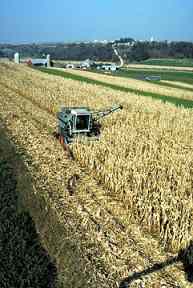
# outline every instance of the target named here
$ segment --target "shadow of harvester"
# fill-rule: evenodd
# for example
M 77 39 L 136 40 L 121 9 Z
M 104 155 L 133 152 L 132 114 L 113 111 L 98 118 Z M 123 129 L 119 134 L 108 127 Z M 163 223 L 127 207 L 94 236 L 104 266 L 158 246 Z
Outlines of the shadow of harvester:
M 140 272 L 136 272 L 132 275 L 122 280 L 119 286 L 119 288 L 128 288 L 131 283 L 136 280 L 155 272 L 157 272 L 169 266 L 178 262 L 182 262 L 183 264 L 184 270 L 186 274 L 186 278 L 188 282 L 193 283 L 193 241 L 192 239 L 189 245 L 186 249 L 181 249 L 177 256 L 173 257 L 170 258 L 163 262 L 159 263 L 155 263 L 153 266 L 146 269 Z
M 17 187 L 17 178 L 16 171 L 18 163 L 18 159 L 14 158 L 15 152 L 14 147 L 10 148 L 11 144 L 4 131 L 0 128 L 0 287 L 3 288 L 19 287 L 32 288 L 55 288 L 57 280 L 57 271 L 55 263 L 48 254 L 46 250 L 42 246 L 33 220 L 28 212 L 19 211 L 19 203 Z

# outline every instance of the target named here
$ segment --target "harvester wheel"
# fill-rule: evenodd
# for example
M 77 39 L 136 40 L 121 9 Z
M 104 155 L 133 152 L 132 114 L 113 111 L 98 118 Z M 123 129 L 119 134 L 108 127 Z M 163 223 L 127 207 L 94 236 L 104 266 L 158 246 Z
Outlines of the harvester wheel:
M 64 137 L 62 136 L 60 136 L 60 142 L 63 147 L 64 145 Z

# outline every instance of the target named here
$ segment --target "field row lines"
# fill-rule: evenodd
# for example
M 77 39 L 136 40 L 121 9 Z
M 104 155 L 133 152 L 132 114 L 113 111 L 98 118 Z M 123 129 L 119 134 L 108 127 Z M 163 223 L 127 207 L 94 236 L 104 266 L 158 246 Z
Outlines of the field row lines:
M 46 127 L 46 123 L 42 125 L 42 122 L 38 121 L 32 114 L 34 109 L 32 105 L 35 105 L 37 110 L 38 108 L 41 114 L 42 110 L 46 113 L 44 119 L 46 119 L 46 114 L 53 115 L 53 113 L 43 107 L 43 108 L 37 103 L 29 97 L 23 93 L 22 93 L 18 90 L 16 90 L 3 83 L 1 83 L 5 88 L 11 90 L 12 92 L 17 94 L 18 96 L 23 98 L 23 104 L 20 98 L 20 101 L 16 101 L 15 97 L 9 99 L 12 103 L 14 98 L 15 105 L 19 106 L 18 105 L 19 102 L 20 104 L 20 108 L 22 113 L 26 114 L 27 118 L 31 117 L 32 122 L 39 131 L 40 134 L 42 130 L 42 129 L 47 130 L 51 128 L 50 127 Z M 119 232 L 116 233 L 120 233 L 120 225 L 123 229 L 124 225 L 118 222 L 120 221 L 116 219 L 117 218 L 112 215 L 112 212 L 106 208 L 105 209 L 105 213 L 108 213 L 109 217 L 111 214 L 111 220 L 113 224 L 112 223 L 113 227 L 117 222 L 117 228 Z M 77 199 L 77 206 L 81 201 L 83 210 L 87 212 L 87 214 L 92 214 L 88 217 L 92 219 L 91 220 L 95 218 L 95 216 L 94 212 L 90 213 L 84 204 L 84 197 L 82 201 L 79 197 L 79 199 Z M 101 209 L 101 207 L 100 203 L 101 203 L 100 199 L 97 200 L 97 195 L 93 193 L 92 198 L 95 199 L 94 203 L 96 204 L 99 209 Z M 144 254 L 142 252 L 141 256 L 145 258 L 148 262 L 150 265 L 154 265 L 156 262 L 148 257 Z M 136 245 L 133 246 L 135 246 L 137 251 L 141 251 L 141 247 L 139 247 L 137 241 L 132 238 L 129 240 Z M 84 169 L 81 168 L 83 175 L 82 177 L 88 177 Z M 96 222 L 99 220 L 93 220 L 95 224 L 100 225 L 100 223 Z M 163 272 L 165 277 L 165 273 L 166 273 L 167 278 L 168 280 L 168 274 L 169 273 Z M 26 107 L 29 107 L 31 105 L 31 109 L 29 108 L 26 111 Z M 176 279 L 172 279 L 170 275 L 170 278 L 172 281 Z M 176 286 L 169 286 L 172 287 L 178 287 Z M 108 206 L 111 206 L 110 202 Z M 103 218 L 103 222 L 105 221 Z M 22 108 L 25 107 L 25 109 Z
M 114 90 L 124 92 L 129 92 L 135 95 L 147 97 L 149 97 L 156 100 L 160 100 L 164 102 L 165 103 L 167 102 L 175 105 L 180 107 L 189 108 L 193 108 L 193 101 L 188 99 L 185 99 L 177 97 L 169 96 L 161 94 L 144 91 L 141 90 L 128 87 L 121 86 L 116 84 L 112 84 L 107 82 L 90 78 L 86 76 L 81 75 L 77 75 L 74 73 L 67 72 L 54 69 L 41 68 L 40 71 L 53 75 L 60 76 L 65 78 L 87 83 L 87 84 L 91 84 L 100 86 L 113 89 Z

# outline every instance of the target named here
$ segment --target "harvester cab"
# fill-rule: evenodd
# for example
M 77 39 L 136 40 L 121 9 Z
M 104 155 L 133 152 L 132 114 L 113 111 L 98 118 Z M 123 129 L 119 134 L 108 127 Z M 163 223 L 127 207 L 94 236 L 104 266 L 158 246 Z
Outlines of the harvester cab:
M 90 138 L 89 140 L 96 140 L 100 134 L 100 123 L 97 121 L 101 118 L 104 117 L 117 110 L 122 109 L 122 106 L 118 105 L 103 111 L 92 111 L 87 107 L 61 107 L 61 111 L 57 113 L 58 123 L 58 131 L 57 135 L 62 145 L 63 144 L 68 144 L 72 142 L 76 137 L 86 136 Z

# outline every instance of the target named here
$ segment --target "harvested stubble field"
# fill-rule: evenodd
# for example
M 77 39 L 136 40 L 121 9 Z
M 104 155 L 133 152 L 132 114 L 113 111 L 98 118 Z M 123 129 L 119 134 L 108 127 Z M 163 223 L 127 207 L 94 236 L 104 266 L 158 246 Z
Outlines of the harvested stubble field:
M 193 67 L 179 66 L 181 67 L 169 65 L 158 65 L 142 64 L 129 64 L 125 66 L 129 68 L 146 69 L 148 70 L 153 69 L 157 69 L 158 71 L 161 70 L 166 69 L 164 70 L 183 71 L 191 71 L 191 72 L 193 71 Z
M 59 275 L 59 283 L 64 287 L 119 287 L 121 280 L 128 276 L 129 287 L 191 287 L 186 278 L 181 261 L 175 261 L 164 270 L 159 269 L 169 264 L 168 257 L 177 255 L 180 249 L 188 246 L 193 234 L 193 205 L 192 201 L 193 173 L 193 136 L 192 129 L 193 111 L 139 96 L 130 93 L 118 92 L 110 89 L 45 74 L 26 67 L 12 64 L 0 64 L 0 116 L 8 132 L 9 136 L 16 146 L 31 174 L 35 193 L 23 194 L 24 202 L 31 212 L 42 238 L 42 242 L 52 257 L 56 258 Z M 112 105 L 114 103 L 122 104 L 125 108 L 120 112 L 116 113 L 104 120 L 100 142 L 76 143 L 72 145 L 74 159 L 69 158 L 60 145 L 51 135 L 56 128 L 55 113 L 61 105 L 72 106 L 87 106 L 97 109 Z M 31 205 L 33 198 L 44 198 L 45 205 L 41 207 L 38 218 Z M 76 179 L 73 187 L 69 191 L 69 182 L 71 178 Z M 134 272 L 140 272 L 147 269 L 144 273 L 131 275 Z M 162 262 L 162 267 L 156 264 Z
M 193 84 L 183 83 L 184 82 L 174 81 L 162 80 L 161 83 L 164 83 L 172 85 L 176 85 L 183 89 L 184 88 L 188 88 L 193 89 Z
M 161 58 L 155 59 L 152 58 L 145 60 L 140 64 L 150 65 L 155 66 L 153 65 L 164 66 L 177 67 L 187 68 L 189 67 L 193 67 L 193 60 L 190 58 L 184 58 L 180 59 L 176 58 Z
M 95 73 L 87 71 L 77 70 L 71 69 L 67 69 L 65 70 L 69 72 L 76 75 L 85 76 L 91 79 L 96 80 L 104 81 L 104 82 L 115 85 L 119 85 L 123 87 L 136 89 L 136 90 L 148 92 L 162 95 L 174 97 L 182 99 L 188 99 L 193 100 L 193 86 L 189 84 L 189 85 L 185 83 L 184 82 L 184 87 L 179 85 L 183 85 L 183 83 L 178 84 L 179 88 L 163 86 L 159 86 L 156 84 L 145 81 L 137 80 L 129 78 L 118 77 L 107 75 Z M 190 88 L 191 91 L 184 90 L 183 88 Z M 171 80 L 170 83 L 164 81 L 163 83 L 167 84 L 171 84 Z

